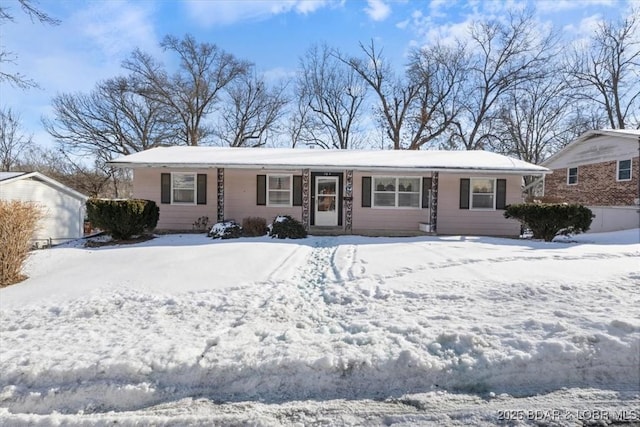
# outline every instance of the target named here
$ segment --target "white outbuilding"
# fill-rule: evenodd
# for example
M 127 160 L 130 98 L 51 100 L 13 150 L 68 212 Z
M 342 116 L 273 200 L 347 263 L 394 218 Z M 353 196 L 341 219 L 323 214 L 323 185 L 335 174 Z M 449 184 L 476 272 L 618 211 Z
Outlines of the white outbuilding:
M 38 172 L 0 172 L 0 200 L 16 200 L 37 203 L 43 210 L 43 217 L 34 236 L 34 243 L 39 246 L 57 244 L 69 240 L 83 237 L 84 233 L 85 204 L 88 197 L 57 181 Z

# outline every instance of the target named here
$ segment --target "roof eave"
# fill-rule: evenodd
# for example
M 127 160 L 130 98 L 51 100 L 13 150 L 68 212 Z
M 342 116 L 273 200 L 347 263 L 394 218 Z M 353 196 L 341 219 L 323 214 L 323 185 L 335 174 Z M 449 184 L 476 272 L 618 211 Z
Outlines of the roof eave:
M 1 181 L 2 184 L 7 184 L 12 182 L 30 178 L 35 178 L 52 186 L 56 188 L 61 191 L 65 192 L 75 198 L 86 201 L 89 197 L 61 183 L 38 172 L 29 172 Z
M 265 164 L 232 164 L 226 163 L 222 164 L 200 163 L 183 163 L 115 162 L 108 163 L 114 167 L 135 169 L 146 168 L 198 169 L 211 169 L 218 168 L 241 169 L 278 170 L 308 169 L 328 171 L 349 169 L 358 171 L 413 172 L 446 172 L 450 173 L 473 172 L 504 174 L 519 174 L 526 175 L 530 174 L 541 175 L 551 173 L 549 169 L 508 168 L 472 167 L 446 167 L 428 166 L 422 167 L 418 166 L 412 167 L 345 165 L 338 166 L 334 165 L 317 165 Z

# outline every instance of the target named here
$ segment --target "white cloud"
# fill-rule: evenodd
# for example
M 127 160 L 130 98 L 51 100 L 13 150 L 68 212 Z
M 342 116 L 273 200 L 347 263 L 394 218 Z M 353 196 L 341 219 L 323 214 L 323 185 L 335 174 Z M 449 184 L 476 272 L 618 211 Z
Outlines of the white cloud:
M 109 1 L 74 5 L 67 8 L 63 6 L 51 14 L 62 20 L 59 26 L 50 26 L 35 24 L 22 16 L 10 25 L 2 26 L 3 38 L 10 49 L 18 54 L 18 63 L 20 71 L 37 82 L 41 88 L 24 91 L 2 85 L 3 104 L 11 106 L 21 113 L 25 129 L 34 134 L 36 142 L 50 147 L 54 143 L 40 125 L 40 116 L 51 116 L 51 98 L 59 93 L 91 92 L 98 81 L 123 74 L 121 62 L 134 48 L 139 47 L 154 54 L 159 52 L 158 41 L 152 23 L 153 3 L 133 3 Z
M 293 11 L 300 14 L 307 14 L 312 13 L 323 7 L 340 5 L 343 1 L 327 0 L 246 0 L 242 1 L 230 0 L 205 1 L 189 0 L 184 3 L 189 17 L 202 26 L 207 27 L 233 24 L 239 22 L 265 20 L 273 16 Z
M 123 57 L 137 47 L 146 50 L 153 50 L 157 48 L 158 40 L 153 27 L 151 17 L 153 10 L 149 7 L 152 3 L 101 2 L 93 4 L 88 8 L 80 11 L 71 17 L 70 24 L 75 26 L 94 44 L 98 47 L 105 57 Z
M 609 7 L 614 7 L 620 4 L 618 0 L 545 0 L 536 2 L 536 6 L 539 12 L 544 13 L 554 13 L 562 11 L 575 10 L 582 10 L 588 7 L 596 7 L 600 6 Z
M 364 10 L 371 19 L 375 21 L 383 21 L 389 16 L 391 12 L 391 8 L 382 0 L 367 0 L 368 6 Z

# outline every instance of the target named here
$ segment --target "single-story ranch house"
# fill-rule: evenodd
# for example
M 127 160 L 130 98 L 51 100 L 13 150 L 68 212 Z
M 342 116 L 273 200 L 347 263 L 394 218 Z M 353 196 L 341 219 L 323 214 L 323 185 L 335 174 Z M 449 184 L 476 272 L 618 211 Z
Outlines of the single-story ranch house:
M 549 172 L 546 168 L 490 152 L 472 151 L 313 150 L 309 149 L 192 147 L 176 146 L 157 148 L 121 157 L 110 162 L 114 166 L 133 169 L 133 197 L 154 200 L 160 207 L 159 230 L 192 230 L 194 222 L 204 216 L 219 221 L 232 219 L 241 222 L 244 217 L 263 217 L 269 222 L 279 215 L 290 215 L 303 223 L 311 233 L 321 232 L 388 235 L 427 232 L 442 234 L 462 234 L 516 236 L 520 231 L 520 223 L 503 217 L 505 205 L 522 202 L 522 182 L 525 175 L 539 176 Z

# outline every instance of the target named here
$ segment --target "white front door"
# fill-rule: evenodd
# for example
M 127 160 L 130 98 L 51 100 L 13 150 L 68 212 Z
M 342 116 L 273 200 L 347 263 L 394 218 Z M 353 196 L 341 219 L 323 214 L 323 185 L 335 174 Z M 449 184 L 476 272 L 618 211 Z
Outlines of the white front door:
M 315 192 L 316 196 L 315 211 L 315 226 L 338 226 L 338 177 L 330 176 L 317 176 L 315 179 Z

